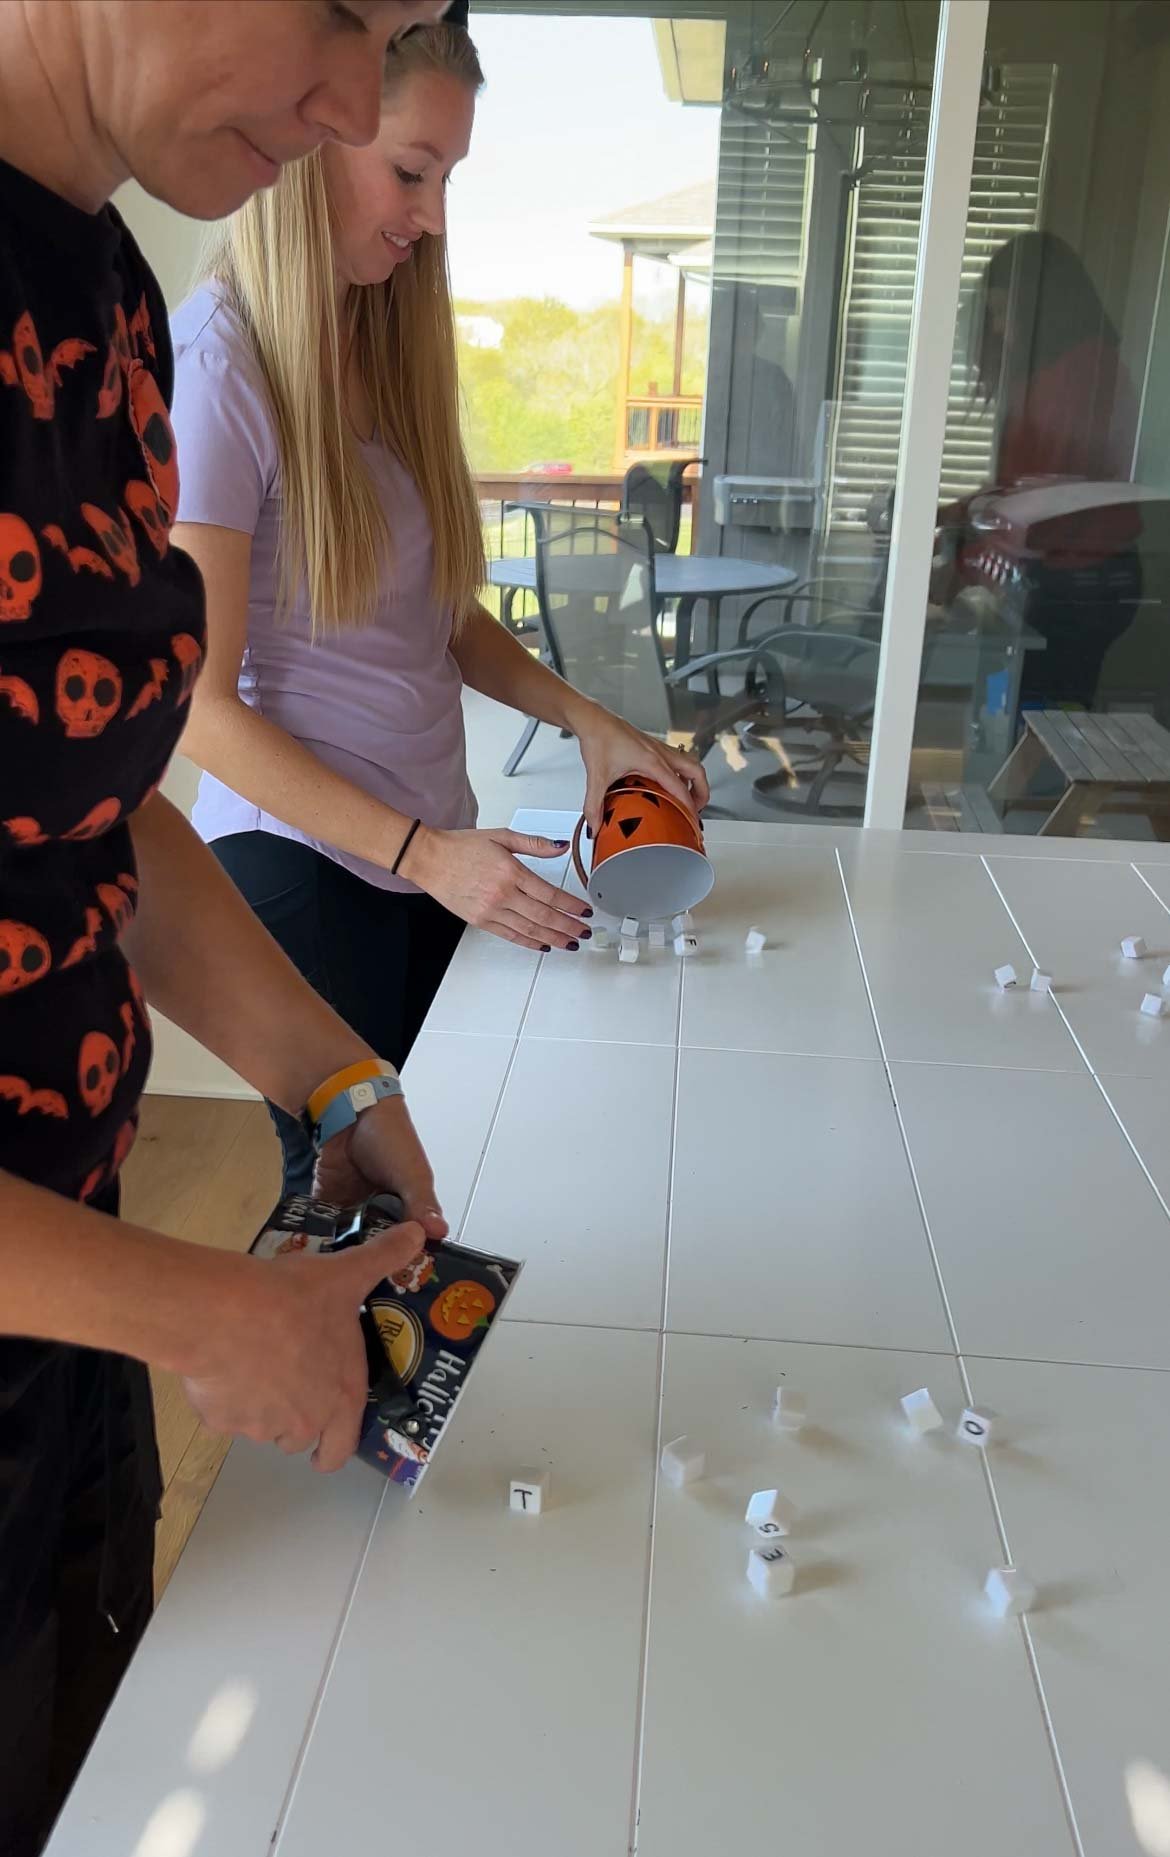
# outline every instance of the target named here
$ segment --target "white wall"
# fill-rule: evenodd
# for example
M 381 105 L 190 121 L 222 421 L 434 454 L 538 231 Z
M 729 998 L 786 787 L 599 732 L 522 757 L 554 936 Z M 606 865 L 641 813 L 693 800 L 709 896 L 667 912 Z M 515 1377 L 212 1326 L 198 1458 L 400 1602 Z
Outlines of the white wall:
M 120 190 L 115 202 L 160 282 L 170 308 L 175 308 L 187 293 L 194 278 L 203 227 L 150 197 L 132 181 Z M 170 1022 L 157 1013 L 154 1017 L 155 1055 L 148 1088 L 152 1093 L 209 1096 L 251 1096 L 255 1093 L 234 1073 Z M 175 758 L 163 784 L 163 792 L 189 816 L 194 800 L 198 776 L 193 765 L 180 755 Z

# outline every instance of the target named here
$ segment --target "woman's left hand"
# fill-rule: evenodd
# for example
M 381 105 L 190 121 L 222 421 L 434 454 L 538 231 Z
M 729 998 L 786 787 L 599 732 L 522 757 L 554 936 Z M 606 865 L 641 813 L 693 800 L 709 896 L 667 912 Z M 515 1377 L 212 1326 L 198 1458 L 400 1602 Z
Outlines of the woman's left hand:
M 640 773 L 650 776 L 680 801 L 695 818 L 710 801 L 709 783 L 701 765 L 694 757 L 645 734 L 598 705 L 575 728 L 587 777 L 584 811 L 590 831 L 595 834 L 601 825 L 603 796 L 610 783 L 628 773 Z

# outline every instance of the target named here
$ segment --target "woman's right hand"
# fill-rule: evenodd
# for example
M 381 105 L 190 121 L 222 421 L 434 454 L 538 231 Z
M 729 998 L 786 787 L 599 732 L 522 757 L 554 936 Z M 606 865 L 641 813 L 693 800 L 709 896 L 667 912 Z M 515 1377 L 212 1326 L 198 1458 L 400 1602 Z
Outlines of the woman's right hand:
M 568 843 L 502 829 L 442 831 L 420 826 L 398 871 L 466 922 L 538 952 L 555 947 L 573 949 L 592 932 L 581 921 L 594 913 L 587 901 L 547 882 L 518 861 L 519 857 L 561 858 L 568 849 Z

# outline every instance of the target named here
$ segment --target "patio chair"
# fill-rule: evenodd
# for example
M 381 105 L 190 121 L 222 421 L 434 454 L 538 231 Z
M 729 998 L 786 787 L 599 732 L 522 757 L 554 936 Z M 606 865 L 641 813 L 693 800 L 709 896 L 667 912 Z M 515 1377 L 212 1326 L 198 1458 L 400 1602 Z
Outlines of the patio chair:
M 778 668 L 783 696 L 783 727 L 802 730 L 820 739 L 800 760 L 789 755 L 789 769 L 763 775 L 752 784 L 756 797 L 772 809 L 828 817 L 849 817 L 861 814 L 862 804 L 827 804 L 823 795 L 832 778 L 856 770 L 865 773 L 876 692 L 880 645 L 852 633 L 793 625 L 768 638 L 768 649 Z M 805 787 L 796 777 L 802 769 L 816 769 Z
M 683 501 L 683 476 L 690 467 L 704 465 L 707 459 L 695 457 L 671 462 L 633 464 L 626 473 L 622 488 L 621 509 L 623 513 L 643 517 L 649 523 L 656 551 L 674 553 L 679 539 Z
M 788 769 L 762 776 L 753 783 L 757 799 L 774 810 L 843 818 L 860 816 L 864 806 L 851 803 L 827 804 L 823 795 L 833 777 L 866 771 L 880 657 L 881 611 L 868 602 L 859 605 L 855 599 L 810 598 L 807 586 L 779 595 L 770 593 L 751 603 L 740 622 L 739 647 L 749 645 L 752 620 L 761 609 L 779 603 L 786 623 L 765 635 L 769 653 L 779 668 L 783 685 L 785 726 L 816 738 L 799 758 L 785 751 Z M 922 694 L 951 701 L 969 698 L 976 674 L 978 639 L 944 630 L 926 639 L 919 685 Z M 803 608 L 808 621 L 796 623 L 792 616 L 797 607 Z M 743 733 L 757 739 L 759 725 L 747 724 Z M 812 772 L 803 790 L 796 775 Z
M 768 640 L 697 657 L 675 671 L 667 667 L 655 623 L 654 542 L 646 520 L 616 512 L 548 509 L 537 530 L 536 576 L 544 660 L 574 687 L 649 734 L 686 740 L 701 760 L 711 751 L 720 732 L 742 722 L 779 720 L 783 712 L 782 681 L 771 658 Z M 689 689 L 690 681 L 714 668 L 733 667 L 743 674 L 742 687 L 727 695 Z M 513 776 L 536 734 L 539 722 L 530 718 L 503 771 Z

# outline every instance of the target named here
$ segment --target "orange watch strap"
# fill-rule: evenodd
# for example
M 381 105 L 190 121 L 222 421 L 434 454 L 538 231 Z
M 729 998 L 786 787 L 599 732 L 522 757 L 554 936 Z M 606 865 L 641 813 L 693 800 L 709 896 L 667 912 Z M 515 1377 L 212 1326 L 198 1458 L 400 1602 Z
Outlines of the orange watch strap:
M 308 1116 L 314 1124 L 319 1124 L 330 1103 L 346 1090 L 356 1084 L 387 1074 L 391 1069 L 384 1061 L 376 1059 L 364 1060 L 344 1068 L 327 1079 L 310 1095 L 307 1105 Z

